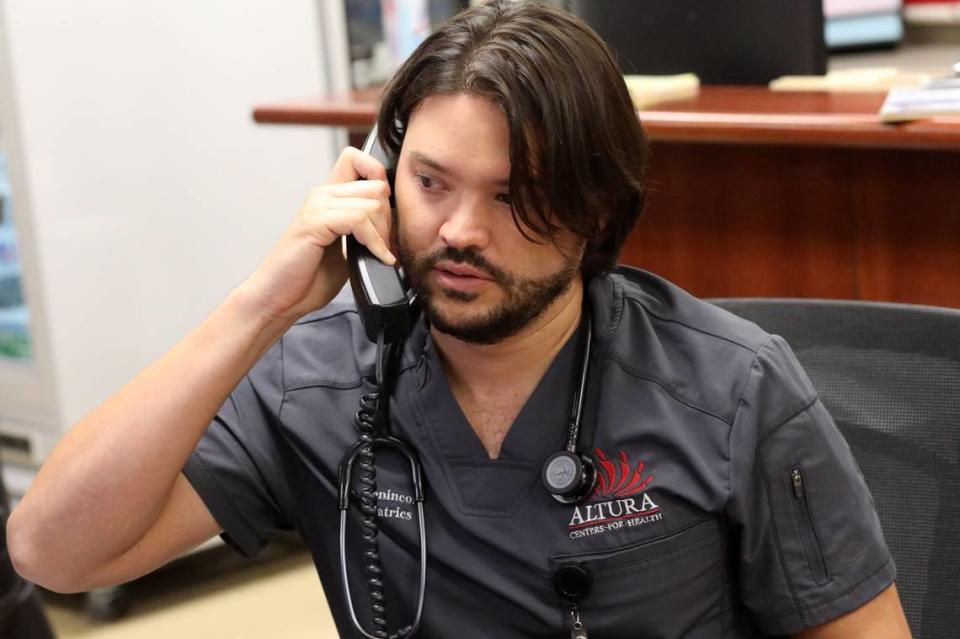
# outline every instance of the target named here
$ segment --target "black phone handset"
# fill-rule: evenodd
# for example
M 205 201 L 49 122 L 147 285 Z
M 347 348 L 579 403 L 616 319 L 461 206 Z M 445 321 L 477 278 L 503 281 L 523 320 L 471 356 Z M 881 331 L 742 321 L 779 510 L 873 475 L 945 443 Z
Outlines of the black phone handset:
M 349 279 L 363 326 L 369 339 L 374 342 L 378 342 L 378 337 L 382 332 L 385 343 L 396 343 L 404 336 L 408 328 L 411 308 L 411 299 L 404 288 L 402 277 L 395 268 L 382 262 L 365 246 L 350 234 L 346 239 L 346 251 L 349 273 Z
M 377 342 L 379 332 L 384 331 L 384 342 L 395 343 L 403 337 L 408 327 L 413 298 L 405 289 L 402 274 L 399 270 L 382 262 L 353 236 L 349 234 L 346 238 L 346 254 L 349 271 L 349 278 L 360 316 L 368 337 L 372 342 Z M 390 204 L 394 206 L 393 191 L 395 170 L 394 161 L 378 143 L 376 126 L 368 136 L 362 150 L 382 163 L 387 171 L 388 181 L 391 189 Z
M 414 635 L 420 623 L 424 600 L 426 572 L 426 545 L 423 506 L 422 469 L 415 451 L 407 444 L 389 434 L 389 368 L 394 354 L 398 353 L 409 327 L 414 299 L 405 289 L 402 275 L 397 269 L 382 262 L 352 236 L 345 237 L 349 278 L 362 324 L 369 339 L 377 344 L 374 377 L 376 392 L 362 394 L 355 420 L 360 439 L 346 453 L 339 467 L 340 548 L 341 575 L 350 616 L 356 630 L 367 639 L 406 639 Z M 418 513 L 420 548 L 420 577 L 416 612 L 412 623 L 395 633 L 388 633 L 384 585 L 378 543 L 378 511 L 375 448 L 391 448 L 410 462 L 413 497 Z M 370 600 L 373 630 L 369 632 L 359 623 L 353 604 L 346 562 L 346 525 L 352 490 L 352 472 L 355 461 L 359 468 L 360 488 L 355 493 L 360 504 L 365 580 Z M 368 136 L 363 151 L 378 159 L 387 169 L 391 191 L 393 187 L 394 163 L 378 143 L 376 126 Z

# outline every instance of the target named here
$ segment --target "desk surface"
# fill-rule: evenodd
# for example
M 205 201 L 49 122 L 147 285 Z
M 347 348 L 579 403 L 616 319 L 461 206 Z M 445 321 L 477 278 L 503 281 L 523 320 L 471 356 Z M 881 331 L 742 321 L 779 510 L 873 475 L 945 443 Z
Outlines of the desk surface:
M 774 92 L 762 87 L 728 87 L 706 86 L 694 98 L 663 102 L 639 113 L 651 140 L 658 141 L 736 144 L 760 144 L 876 148 L 945 150 L 960 151 L 960 117 L 939 118 L 894 125 L 881 123 L 877 114 L 885 96 L 883 92 Z M 369 127 L 375 118 L 379 90 L 364 90 L 341 96 L 318 97 L 256 106 L 252 117 L 259 123 L 345 126 L 360 130 Z

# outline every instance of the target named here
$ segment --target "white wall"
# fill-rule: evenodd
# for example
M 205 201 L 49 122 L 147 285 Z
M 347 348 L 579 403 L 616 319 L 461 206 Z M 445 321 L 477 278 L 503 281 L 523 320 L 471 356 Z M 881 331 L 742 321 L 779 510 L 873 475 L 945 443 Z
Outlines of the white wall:
M 20 161 L 29 194 L 28 226 L 36 285 L 25 293 L 46 317 L 61 429 L 75 422 L 198 323 L 258 264 L 295 213 L 311 185 L 322 180 L 332 165 L 335 150 L 330 132 L 315 128 L 254 125 L 250 110 L 255 103 L 316 94 L 326 89 L 319 24 L 313 0 L 172 0 L 146 3 L 123 0 L 0 0 L 7 31 L 10 69 L 19 121 Z

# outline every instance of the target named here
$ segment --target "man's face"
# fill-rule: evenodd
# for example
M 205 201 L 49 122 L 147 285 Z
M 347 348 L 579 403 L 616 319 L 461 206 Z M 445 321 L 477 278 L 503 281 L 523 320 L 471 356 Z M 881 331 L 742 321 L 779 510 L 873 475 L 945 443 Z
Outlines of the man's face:
M 393 231 L 401 262 L 435 329 L 470 343 L 494 344 L 525 329 L 543 315 L 553 303 L 579 289 L 579 263 L 584 243 L 568 232 L 536 244 L 523 237 L 512 217 L 509 189 L 509 133 L 505 115 L 487 98 L 466 94 L 435 95 L 424 100 L 409 119 L 396 174 L 395 193 L 398 208 Z M 538 235 L 524 228 L 530 238 Z

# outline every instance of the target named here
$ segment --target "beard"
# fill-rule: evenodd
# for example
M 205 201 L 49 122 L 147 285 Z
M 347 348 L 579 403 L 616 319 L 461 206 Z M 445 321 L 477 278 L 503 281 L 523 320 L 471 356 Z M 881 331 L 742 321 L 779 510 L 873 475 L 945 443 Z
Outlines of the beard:
M 473 248 L 461 249 L 445 247 L 423 255 L 415 255 L 403 241 L 397 232 L 394 237 L 400 263 L 407 278 L 407 282 L 417 295 L 428 322 L 438 331 L 465 342 L 481 345 L 495 344 L 518 333 L 542 315 L 554 301 L 567 291 L 579 273 L 578 265 L 572 261 L 556 272 L 540 278 L 520 278 L 492 264 Z M 484 272 L 504 294 L 504 300 L 494 307 L 467 319 L 456 321 L 444 314 L 437 303 L 437 298 L 465 305 L 477 299 L 478 294 L 440 287 L 433 293 L 427 288 L 426 279 L 431 270 L 442 260 L 468 265 Z

